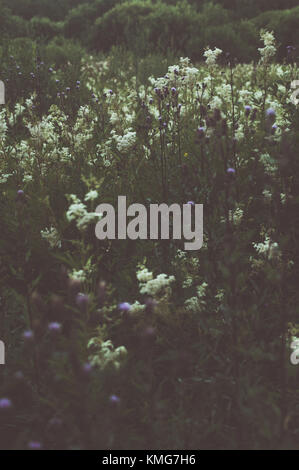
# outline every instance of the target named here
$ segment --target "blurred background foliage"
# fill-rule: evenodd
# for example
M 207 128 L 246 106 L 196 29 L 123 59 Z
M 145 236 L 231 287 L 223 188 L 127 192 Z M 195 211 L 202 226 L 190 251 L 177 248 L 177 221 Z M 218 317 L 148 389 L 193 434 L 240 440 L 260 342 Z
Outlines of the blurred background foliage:
M 0 0 L 1 11 L 0 26 L 3 37 L 12 39 L 26 37 L 45 42 L 59 36 L 80 42 L 90 51 L 108 51 L 114 46 L 128 47 L 140 56 L 155 52 L 164 53 L 170 49 L 195 61 L 201 59 L 203 50 L 206 45 L 219 47 L 229 52 L 240 61 L 247 62 L 257 59 L 258 32 L 261 27 L 274 31 L 279 44 L 278 57 L 284 58 L 286 46 L 299 44 L 299 8 L 297 0 L 217 0 L 212 1 L 200 0 L 76 0 L 25 0 L 21 2 L 17 0 Z

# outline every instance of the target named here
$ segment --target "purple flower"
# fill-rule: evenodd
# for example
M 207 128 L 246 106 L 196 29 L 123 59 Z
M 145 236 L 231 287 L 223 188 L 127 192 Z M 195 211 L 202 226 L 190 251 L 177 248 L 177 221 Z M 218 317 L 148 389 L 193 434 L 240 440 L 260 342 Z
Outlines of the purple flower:
M 53 72 L 53 68 L 51 66 L 49 69 L 50 74 L 51 73 Z
M 10 409 L 12 407 L 12 403 L 10 399 L 6 398 L 1 398 L 0 401 L 0 409 Z
M 205 128 L 201 126 L 201 127 L 198 128 L 197 131 L 198 136 L 201 138 L 204 136 L 205 132 Z
M 82 308 L 86 308 L 89 302 L 89 296 L 85 294 L 81 293 L 78 293 L 76 297 L 76 303 L 78 307 Z
M 42 444 L 38 441 L 30 441 L 28 444 L 28 448 L 31 450 L 40 450 L 42 448 Z
M 118 404 L 120 403 L 120 399 L 117 395 L 113 394 L 111 395 L 110 395 L 109 399 L 110 403 L 114 404 Z
M 131 309 L 131 305 L 127 302 L 122 302 L 124 303 L 120 303 L 118 306 L 118 308 L 122 311 L 129 311 Z
M 16 200 L 21 202 L 25 202 L 25 194 L 23 190 L 19 190 L 18 189 L 17 194 Z
M 113 95 L 113 90 L 109 89 L 111 90 L 108 90 L 109 94 L 112 95 Z
M 231 175 L 234 175 L 236 171 L 234 168 L 230 167 L 227 169 L 227 173 Z
M 55 82 L 58 83 L 61 81 L 58 79 L 56 79 Z
M 194 206 L 195 205 L 194 201 L 188 201 L 187 204 Z
M 60 332 L 62 327 L 62 325 L 60 323 L 56 322 L 50 322 L 48 326 L 48 330 L 51 332 Z
M 23 338 L 28 341 L 29 341 L 33 340 L 34 336 L 34 332 L 31 330 L 27 330 L 23 332 Z
M 88 362 L 84 364 L 83 363 L 82 370 L 85 373 L 89 373 L 91 372 L 93 368 L 92 364 L 91 364 Z
M 272 136 L 273 135 L 274 135 L 278 127 L 276 124 L 274 124 L 271 129 Z
M 177 89 L 174 87 L 173 88 L 172 86 L 171 91 L 174 96 L 177 92 Z
M 24 380 L 24 375 L 22 371 L 17 371 L 16 373 L 15 371 L 14 378 L 19 381 Z
M 54 417 L 50 419 L 48 423 L 50 427 L 54 428 L 58 428 L 62 426 L 63 422 L 62 419 L 61 419 L 57 417 Z
M 266 112 L 266 115 L 269 121 L 273 123 L 274 122 L 276 118 L 276 114 L 275 109 L 271 108 L 268 108 Z
M 70 91 L 70 87 L 66 87 L 66 91 L 69 92 Z
M 245 108 L 245 116 L 248 117 L 250 113 L 252 108 L 250 107 L 252 106 L 246 105 Z

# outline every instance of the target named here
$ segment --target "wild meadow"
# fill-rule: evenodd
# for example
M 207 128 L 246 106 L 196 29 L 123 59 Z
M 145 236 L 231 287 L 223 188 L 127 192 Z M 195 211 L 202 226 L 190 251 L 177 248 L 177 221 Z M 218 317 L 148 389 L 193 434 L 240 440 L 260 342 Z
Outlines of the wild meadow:
M 299 210 L 299 109 L 290 86 L 299 76 L 294 47 L 287 47 L 282 61 L 276 62 L 277 43 L 272 31 L 261 30 L 257 61 L 242 64 L 220 47 L 206 48 L 200 61 L 193 63 L 187 58 L 155 53 L 136 59 L 134 53 L 114 46 L 109 53 L 92 55 L 65 40 L 36 49 L 30 40 L 8 42 L 2 48 L 1 79 L 4 83 L 6 104 L 0 106 L 0 277 L 0 338 L 5 344 L 6 364 L 0 367 L 0 448 L 7 449 L 294 449 L 298 446 L 299 424 L 298 366 L 291 362 L 292 344 L 299 335 L 298 308 Z M 100 217 L 95 208 L 103 202 L 116 206 L 118 195 L 125 195 L 129 203 L 204 204 L 204 245 L 199 251 L 184 251 L 183 240 L 97 240 L 94 228 Z

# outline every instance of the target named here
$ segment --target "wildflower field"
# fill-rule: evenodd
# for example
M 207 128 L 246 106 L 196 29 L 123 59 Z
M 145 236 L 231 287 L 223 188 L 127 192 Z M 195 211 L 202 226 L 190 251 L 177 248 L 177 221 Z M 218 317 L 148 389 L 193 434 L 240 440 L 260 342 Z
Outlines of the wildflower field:
M 277 46 L 273 32 L 261 30 L 257 62 L 241 63 L 219 48 L 206 48 L 200 62 L 192 64 L 189 58 L 154 54 L 136 59 L 135 53 L 115 47 L 106 54 L 91 55 L 68 41 L 37 48 L 28 40 L 2 43 L 1 78 L 5 85 L 5 105 L 0 105 L 0 339 L 5 345 L 6 364 L 0 368 L 0 448 L 7 449 L 297 449 L 299 433 L 299 365 L 294 351 L 299 330 L 298 312 L 299 214 L 299 109 L 292 83 L 299 79 L 295 50 L 290 46 L 279 64 L 275 59 Z M 129 204 L 204 204 L 204 246 L 198 251 L 184 251 L 183 240 L 98 240 L 94 229 L 101 216 L 95 209 L 103 202 L 116 206 L 118 195 L 125 195 Z

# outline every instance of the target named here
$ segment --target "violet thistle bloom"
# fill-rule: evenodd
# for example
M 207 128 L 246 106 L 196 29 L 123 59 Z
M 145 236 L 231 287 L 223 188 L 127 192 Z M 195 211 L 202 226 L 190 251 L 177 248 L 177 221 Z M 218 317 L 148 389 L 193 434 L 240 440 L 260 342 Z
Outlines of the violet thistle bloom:
M 77 84 L 79 86 L 81 83 L 78 79 L 76 82 L 76 86 Z
M 56 322 L 52 322 L 48 324 L 48 330 L 51 332 L 56 333 L 61 331 L 62 325 L 60 323 Z
M 16 373 L 15 371 L 14 378 L 18 381 L 23 381 L 24 379 L 24 375 L 22 371 L 17 371 Z
M 172 95 L 176 95 L 177 93 L 177 89 L 174 87 L 171 88 Z
M 0 401 L 0 410 L 7 410 L 11 408 L 12 408 L 12 403 L 10 399 L 6 398 L 1 398 Z
M 276 113 L 274 109 L 272 108 L 268 108 L 266 112 L 266 117 L 268 118 L 269 122 L 274 123 L 276 118 Z
M 76 303 L 77 305 L 81 310 L 85 310 L 87 308 L 89 301 L 89 296 L 85 294 L 81 293 L 78 293 L 76 297 Z
M 236 170 L 234 168 L 230 167 L 227 169 L 227 174 L 230 175 L 235 175 Z
M 197 134 L 199 138 L 203 138 L 205 134 L 205 128 L 202 126 L 200 126 L 197 130 Z
M 70 87 L 66 87 L 66 91 L 69 92 L 70 92 L 71 88 L 70 90 Z
M 34 332 L 31 330 L 28 330 L 24 331 L 22 336 L 25 341 L 32 341 L 34 338 Z
M 252 109 L 251 106 L 247 105 L 246 105 L 244 109 L 245 109 L 245 116 L 248 117 L 249 117 L 251 110 Z
M 83 364 L 82 368 L 82 372 L 86 374 L 89 374 L 92 370 L 93 368 L 92 363 L 91 365 L 88 361 L 87 363 Z
M 120 403 L 120 399 L 117 395 L 113 394 L 111 396 L 110 394 L 109 401 L 110 403 L 114 405 L 118 405 Z
M 274 135 L 275 134 L 278 127 L 276 124 L 274 124 L 271 129 L 271 134 Z
M 112 95 L 113 95 L 113 90 L 109 89 L 111 90 L 108 90 L 109 94 Z
M 62 419 L 61 419 L 57 417 L 54 417 L 50 419 L 48 423 L 49 427 L 54 428 L 59 428 L 61 427 L 63 423 Z
M 18 189 L 16 198 L 17 202 L 23 202 L 24 204 L 25 200 L 25 194 L 23 190 L 19 190 Z
M 127 312 L 131 309 L 131 305 L 127 302 L 122 302 L 124 303 L 120 303 L 118 306 L 119 310 L 121 310 L 123 312 Z
M 30 441 L 28 444 L 28 448 L 31 450 L 40 450 L 42 448 L 42 444 L 38 441 Z

